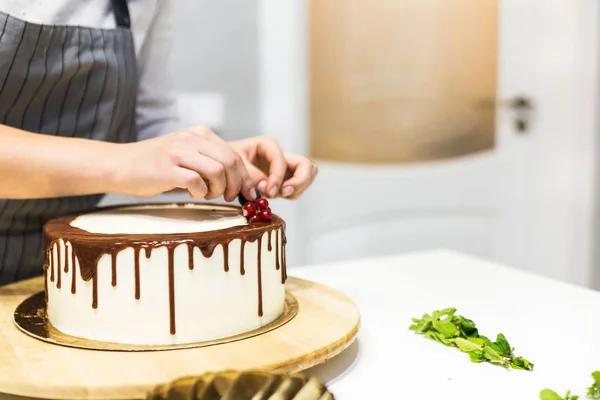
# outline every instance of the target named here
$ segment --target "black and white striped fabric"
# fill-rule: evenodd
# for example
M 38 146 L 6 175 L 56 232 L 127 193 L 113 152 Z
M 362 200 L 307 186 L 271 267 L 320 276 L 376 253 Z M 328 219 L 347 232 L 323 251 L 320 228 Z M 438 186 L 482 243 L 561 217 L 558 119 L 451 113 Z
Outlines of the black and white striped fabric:
M 0 123 L 31 132 L 66 137 L 74 137 L 113 142 L 127 142 L 136 140 L 135 114 L 137 89 L 137 72 L 133 39 L 129 26 L 129 17 L 125 0 L 112 0 L 118 24 L 117 29 L 101 29 L 71 26 L 58 26 L 33 24 L 0 12 Z M 13 200 L 0 199 L 0 285 L 42 274 L 43 253 L 40 233 L 44 223 L 50 218 L 92 208 L 101 200 L 102 195 L 45 199 Z

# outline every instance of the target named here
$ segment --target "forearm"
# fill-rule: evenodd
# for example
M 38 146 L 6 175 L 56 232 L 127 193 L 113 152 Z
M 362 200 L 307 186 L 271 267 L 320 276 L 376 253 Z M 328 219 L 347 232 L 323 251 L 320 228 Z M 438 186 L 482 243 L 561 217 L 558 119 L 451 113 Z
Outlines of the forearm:
M 115 157 L 111 155 L 117 144 L 74 138 L 67 138 L 31 133 L 9 127 L 0 124 L 0 198 L 20 199 L 71 196 L 111 192 L 115 186 L 116 168 L 114 161 Z

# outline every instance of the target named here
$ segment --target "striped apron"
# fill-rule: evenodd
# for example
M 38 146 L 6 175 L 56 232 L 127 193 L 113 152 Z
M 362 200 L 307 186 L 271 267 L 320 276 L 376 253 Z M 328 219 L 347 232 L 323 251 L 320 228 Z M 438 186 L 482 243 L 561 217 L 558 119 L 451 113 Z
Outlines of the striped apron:
M 85 138 L 94 140 L 124 143 L 137 140 L 135 116 L 137 90 L 137 71 L 134 46 L 126 0 L 112 0 L 112 8 L 117 24 L 117 29 L 101 29 L 73 26 L 40 25 L 24 21 L 0 12 L 0 123 L 26 131 L 55 136 Z M 51 218 L 95 207 L 103 197 L 96 195 L 56 198 L 17 200 L 0 199 L 0 286 L 9 283 L 41 274 L 44 255 L 41 238 L 42 226 Z

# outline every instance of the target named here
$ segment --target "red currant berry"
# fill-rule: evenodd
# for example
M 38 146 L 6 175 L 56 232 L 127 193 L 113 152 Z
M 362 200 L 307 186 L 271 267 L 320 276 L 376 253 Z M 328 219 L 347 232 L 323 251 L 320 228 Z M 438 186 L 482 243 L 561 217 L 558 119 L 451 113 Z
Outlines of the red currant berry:
M 252 214 L 250 218 L 250 221 L 253 222 L 259 222 L 261 221 L 261 217 L 260 214 Z
M 251 202 L 247 202 L 243 207 L 243 216 L 245 217 L 249 217 L 255 214 L 256 214 L 257 209 L 256 205 Z
M 270 208 L 264 208 L 266 209 L 262 209 L 260 213 L 260 217 L 261 221 L 266 222 L 270 221 L 272 217 L 272 213 Z
M 261 198 L 254 201 L 259 210 L 261 210 L 269 208 L 269 203 L 267 199 L 265 198 Z

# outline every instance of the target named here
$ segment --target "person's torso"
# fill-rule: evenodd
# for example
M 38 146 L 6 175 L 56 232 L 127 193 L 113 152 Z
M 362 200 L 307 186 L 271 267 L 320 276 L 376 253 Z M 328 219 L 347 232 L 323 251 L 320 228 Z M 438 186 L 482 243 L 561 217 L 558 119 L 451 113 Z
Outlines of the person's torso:
M 0 0 L 0 11 L 28 22 L 49 25 L 58 25 L 81 26 L 92 28 L 115 29 L 116 25 L 114 14 L 110 0 Z M 128 7 L 131 20 L 131 26 L 136 54 L 139 54 L 149 32 L 161 1 L 173 1 L 171 0 L 128 0 Z
M 40 134 L 124 143 L 136 140 L 136 101 L 138 80 L 134 39 L 128 26 L 102 28 L 38 23 L 19 18 L 19 12 L 15 15 L 2 12 L 0 7 L 0 104 L 0 124 Z M 49 218 L 95 208 L 102 195 L 91 195 L 46 199 L 10 200 L 0 198 L 0 284 L 41 274 L 43 257 L 40 229 Z M 56 1 L 61 4 L 74 3 L 67 1 Z M 54 2 L 35 3 L 44 6 Z M 85 4 L 97 2 L 76 2 Z

